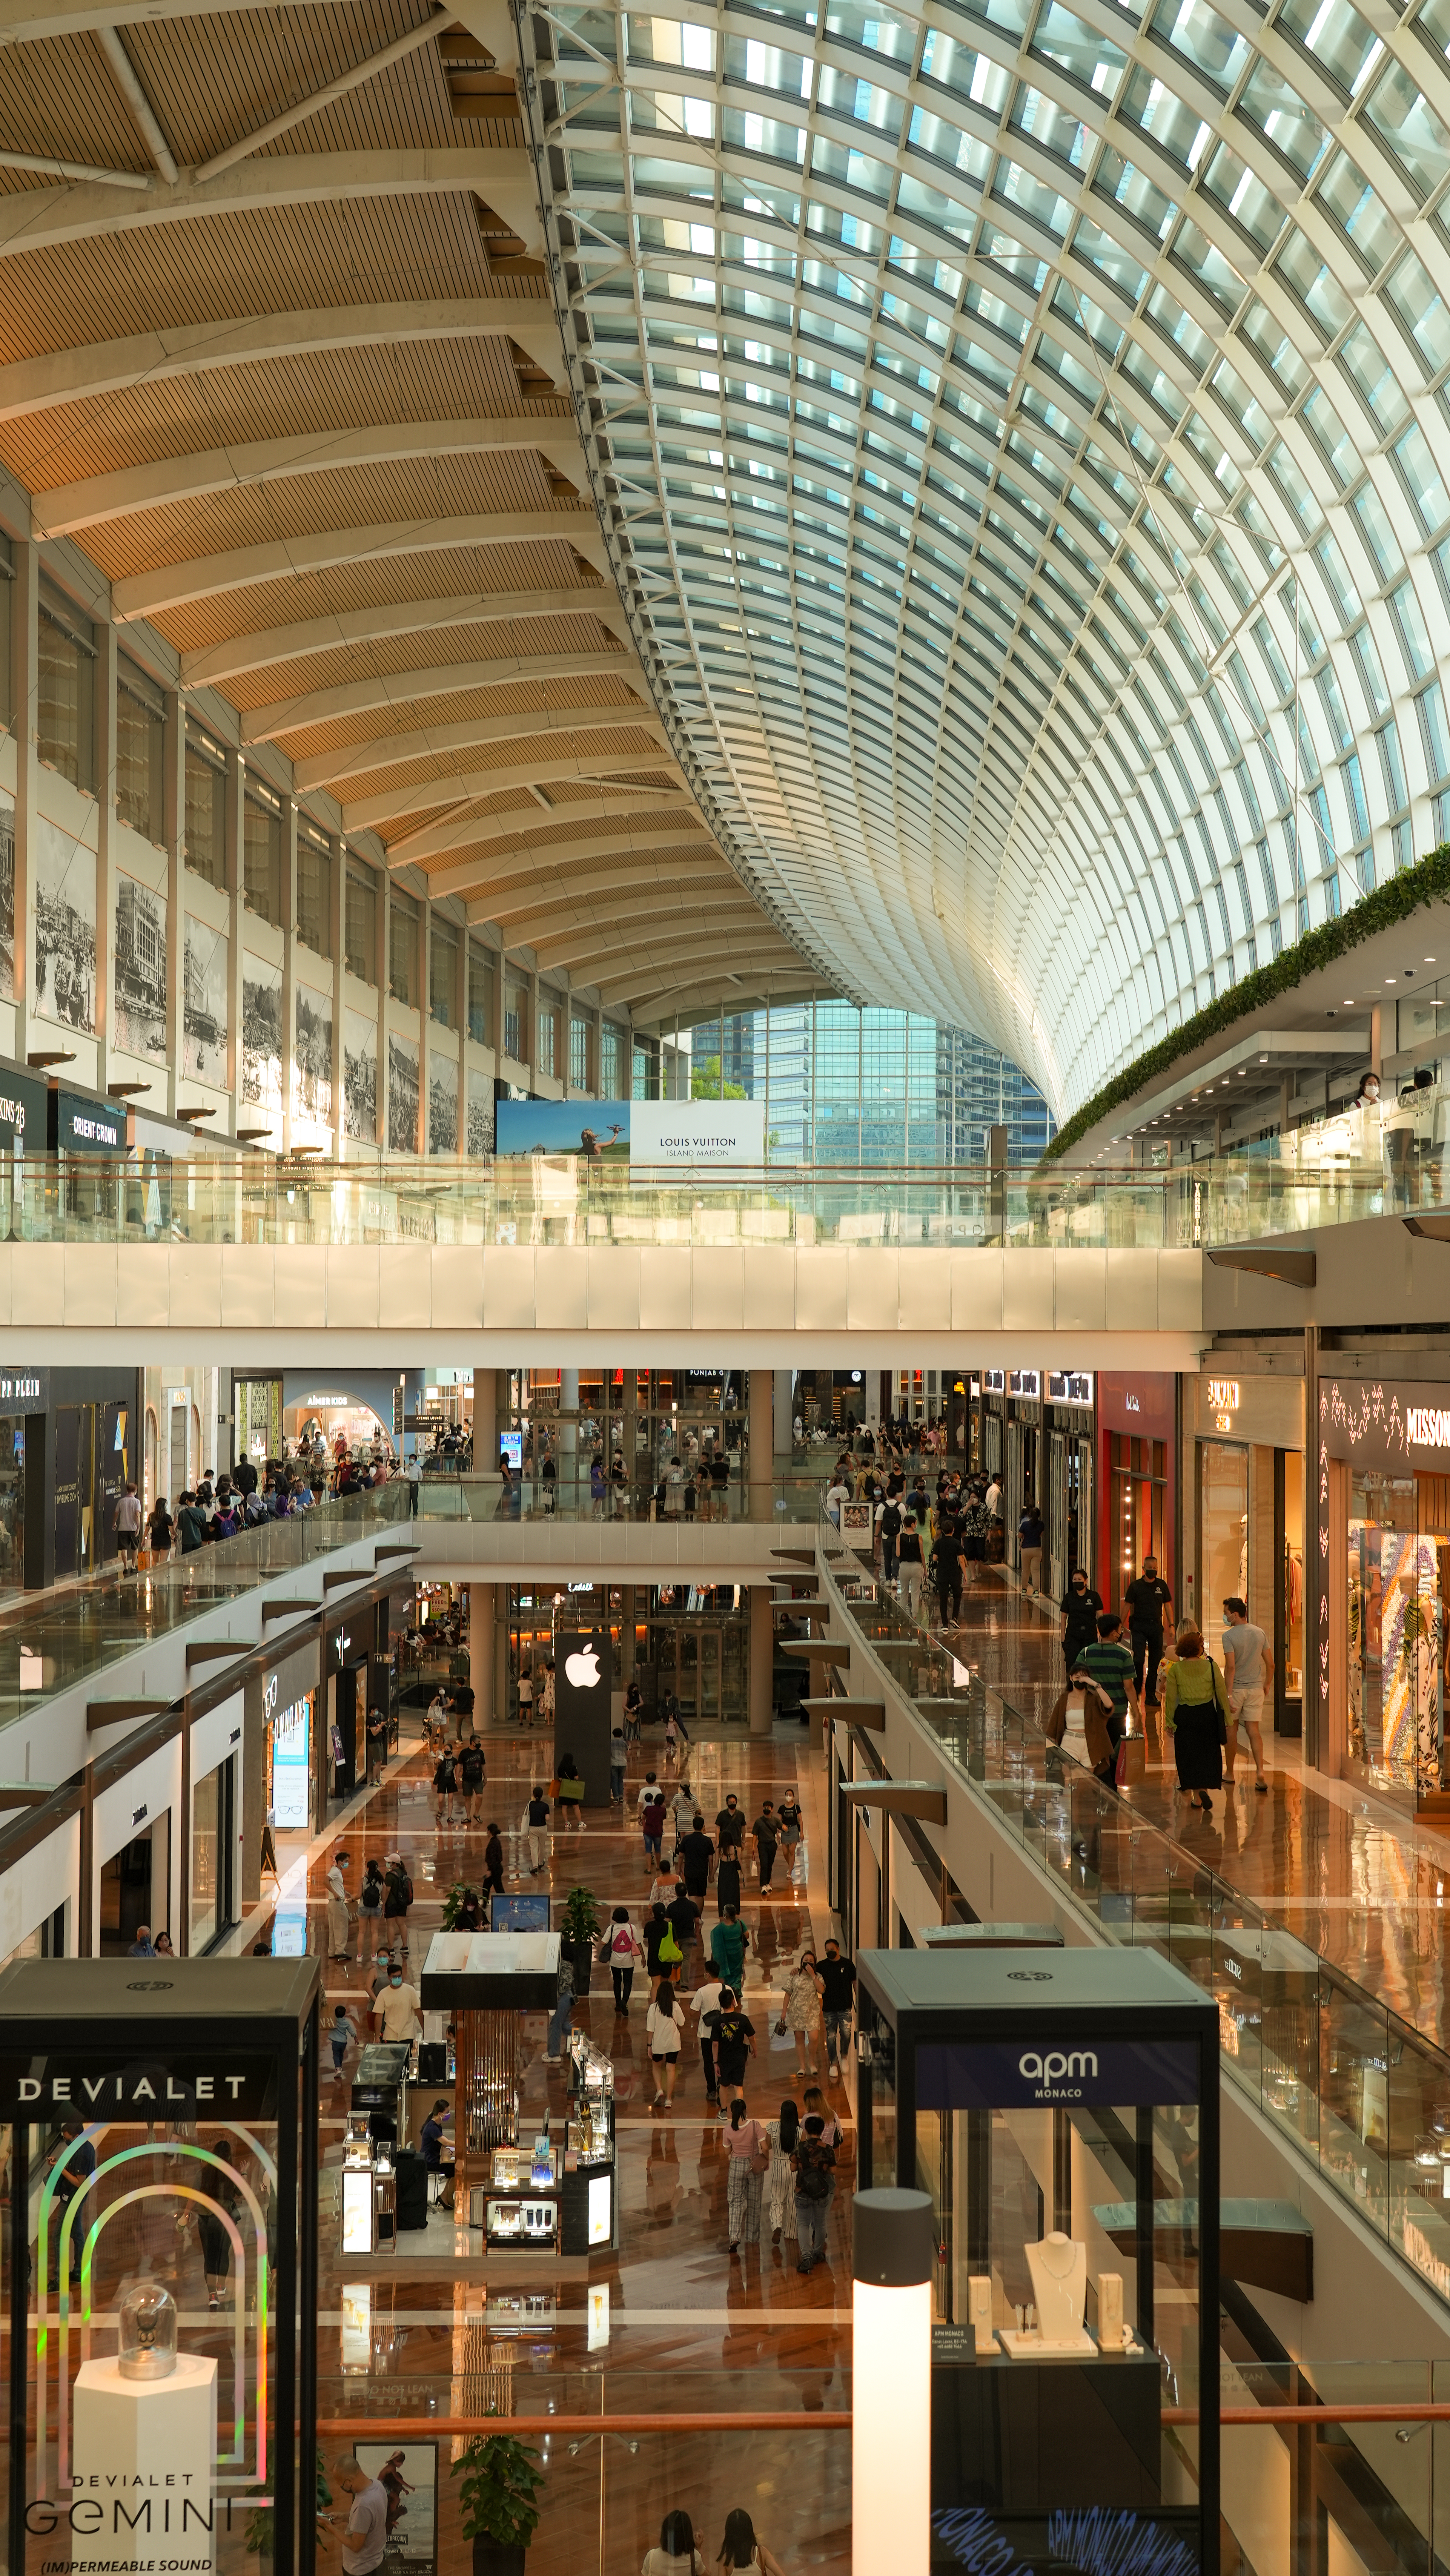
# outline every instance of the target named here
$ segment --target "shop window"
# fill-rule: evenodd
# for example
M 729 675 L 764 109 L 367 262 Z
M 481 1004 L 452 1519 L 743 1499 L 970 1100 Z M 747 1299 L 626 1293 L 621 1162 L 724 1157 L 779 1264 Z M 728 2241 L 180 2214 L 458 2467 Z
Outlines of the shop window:
M 23 1587 L 25 1579 L 25 1468 L 26 1416 L 0 1417 L 0 1593 Z
M 265 789 L 249 789 L 244 800 L 243 893 L 245 908 L 273 926 L 282 922 L 282 843 L 283 821 L 281 802 Z
M 1114 1606 L 1120 1606 L 1127 1585 L 1140 1573 L 1147 1555 L 1153 1555 L 1164 1574 L 1167 1494 L 1167 1444 L 1120 1434 L 1111 1435 L 1108 1541 L 1109 1557 L 1099 1588 Z
M 85 792 L 94 792 L 94 673 L 97 656 L 93 627 L 57 589 L 42 579 L 38 636 L 37 746 L 39 758 Z
M 417 900 L 393 888 L 389 905 L 389 991 L 391 999 L 416 1009 L 418 1000 L 420 909 Z
M 553 1003 L 541 996 L 537 1025 L 537 1053 L 535 1059 L 535 1069 L 540 1073 L 552 1077 L 557 1073 L 559 1013 Z
M 188 723 L 185 748 L 185 810 L 184 863 L 188 869 L 219 890 L 226 887 L 226 756 L 220 745 Z
M 297 868 L 296 929 L 298 939 L 315 954 L 326 959 L 332 957 L 333 853 L 325 837 L 304 826 L 298 833 Z
M 468 988 L 467 996 L 468 1036 L 474 1042 L 485 1047 L 493 1045 L 494 1007 L 494 965 L 492 952 L 475 940 L 469 939 L 467 956 Z
M 659 1097 L 659 1056 L 657 1043 L 651 1041 L 635 1040 L 633 1046 L 631 1096 L 636 1099 L 655 1099 Z
M 431 1020 L 446 1030 L 456 1026 L 456 997 L 458 962 L 458 940 L 456 930 L 448 921 L 435 913 L 430 920 L 429 951 L 429 1015 Z
M 1205 1441 L 1199 1448 L 1198 1548 L 1198 1615 L 1208 1652 L 1223 1664 L 1223 1599 L 1236 1596 L 1250 1602 L 1248 1449 L 1240 1446 Z
M 345 962 L 348 973 L 365 985 L 375 988 L 377 980 L 377 886 L 372 872 L 349 860 L 347 867 L 345 891 Z
M 591 1090 L 591 1027 L 587 1019 L 571 1013 L 570 1026 L 569 1072 L 570 1086 L 576 1090 Z
M 605 1098 L 620 1098 L 624 1096 L 624 1070 L 626 1059 L 627 1033 L 606 1020 L 601 1029 L 601 1096 Z
M 1352 1478 L 1349 1504 L 1346 1687 L 1346 1733 L 1349 1756 L 1378 1787 L 1405 1792 L 1412 1802 L 1437 1801 L 1450 1784 L 1446 1742 L 1446 1603 L 1450 1580 L 1450 1480 L 1436 1477 L 1404 1478 L 1369 1473 Z
M 150 841 L 160 843 L 164 833 L 165 707 L 163 691 L 124 654 L 119 659 L 117 694 L 116 768 L 116 809 L 120 819 Z

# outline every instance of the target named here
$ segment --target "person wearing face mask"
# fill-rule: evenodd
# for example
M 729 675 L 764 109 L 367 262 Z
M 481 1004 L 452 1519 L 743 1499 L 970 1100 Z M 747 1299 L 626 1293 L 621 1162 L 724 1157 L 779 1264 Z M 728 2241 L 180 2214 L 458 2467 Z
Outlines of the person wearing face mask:
M 1073 1569 L 1068 1588 L 1061 1601 L 1063 1620 L 1061 1635 L 1067 1673 L 1072 1673 L 1080 1650 L 1096 1641 L 1098 1617 L 1105 1605 L 1099 1593 L 1088 1584 L 1085 1571 L 1081 1566 Z
M 417 1991 L 411 1984 L 405 1983 L 401 1966 L 394 1962 L 390 1969 L 388 1984 L 378 1993 L 373 2010 L 379 2038 L 386 2042 L 410 2043 L 420 2036 L 420 1999 Z

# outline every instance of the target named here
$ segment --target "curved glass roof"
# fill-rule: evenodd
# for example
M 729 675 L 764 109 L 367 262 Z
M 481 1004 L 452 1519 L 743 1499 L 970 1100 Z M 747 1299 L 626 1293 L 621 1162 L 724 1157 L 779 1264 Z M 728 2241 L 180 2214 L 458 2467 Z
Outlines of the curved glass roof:
M 1061 1116 L 1184 1015 L 1450 831 L 1450 740 L 1437 645 L 1450 603 L 1450 314 L 1440 288 L 1450 254 L 1450 0 L 1371 22 L 1346 0 L 1147 0 L 979 0 L 975 6 L 673 0 L 666 15 L 558 1 L 529 25 L 538 78 L 529 99 L 596 489 L 657 697 L 735 862 L 847 992 L 978 1029 L 1038 1076 Z

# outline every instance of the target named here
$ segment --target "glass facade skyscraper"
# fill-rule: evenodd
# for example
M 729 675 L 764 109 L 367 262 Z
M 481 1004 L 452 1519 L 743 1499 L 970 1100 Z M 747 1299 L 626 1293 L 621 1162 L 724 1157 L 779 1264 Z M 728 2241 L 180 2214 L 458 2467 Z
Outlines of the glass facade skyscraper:
M 1034 1164 L 1055 1130 L 1045 1098 L 1024 1074 L 985 1042 L 917 1014 L 826 1000 L 777 1006 L 695 1024 L 692 1036 L 695 1091 L 712 1092 L 718 1081 L 765 1105 L 770 1157 L 781 1164 L 855 1164 L 934 1167 L 982 1163 L 988 1156 L 987 1130 L 998 1123 L 1007 1126 L 1009 1163 Z

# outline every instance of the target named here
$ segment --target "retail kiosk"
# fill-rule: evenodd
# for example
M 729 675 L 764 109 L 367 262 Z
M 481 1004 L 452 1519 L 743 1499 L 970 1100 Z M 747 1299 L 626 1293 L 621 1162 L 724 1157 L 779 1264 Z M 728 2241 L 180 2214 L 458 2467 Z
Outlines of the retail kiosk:
M 1025 2565 L 1072 2559 L 1083 2531 L 1113 2529 L 1115 2551 L 1215 2570 L 1219 2535 L 1218 2381 L 1219 2259 L 1218 2019 L 1213 2003 L 1175 1967 L 1148 1950 L 1008 1949 L 964 1944 L 858 1956 L 860 2188 L 894 2184 L 931 2191 L 940 2264 L 933 2294 L 932 2526 L 944 2544 L 971 2531 L 980 2554 L 983 2518 Z M 1192 2423 L 1189 2439 L 1164 2419 L 1166 2409 Z M 1184 2473 L 1184 2451 L 1196 2460 L 1197 2489 Z M 1184 2228 L 1186 2200 L 1202 2223 Z

